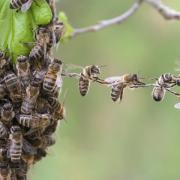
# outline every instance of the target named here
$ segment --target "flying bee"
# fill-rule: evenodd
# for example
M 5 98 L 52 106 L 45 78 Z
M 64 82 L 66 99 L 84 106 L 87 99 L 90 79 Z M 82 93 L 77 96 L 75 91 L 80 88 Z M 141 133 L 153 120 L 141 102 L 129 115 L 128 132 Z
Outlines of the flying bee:
M 7 88 L 8 92 L 9 90 L 11 100 L 14 102 L 20 102 L 22 98 L 21 91 L 21 86 L 17 76 L 12 72 L 10 72 L 6 74 L 4 78 L 5 84 Z
M 21 9 L 22 12 L 25 12 L 30 8 L 33 1 L 34 0 L 11 0 L 10 3 L 10 9 L 17 9 L 17 10 Z
M 17 74 L 19 78 L 22 83 L 23 87 L 25 88 L 29 85 L 30 81 L 30 65 L 27 57 L 26 56 L 22 56 L 22 55 L 18 57 L 17 60 L 16 68 L 17 70 Z
M 11 161 L 15 163 L 20 161 L 22 153 L 23 141 L 23 136 L 21 130 L 22 129 L 18 126 L 12 126 L 10 130 L 10 132 L 11 132 L 9 137 L 10 141 L 9 153 Z
M 3 139 L 8 137 L 8 130 L 7 129 L 1 121 L 0 122 L 0 139 Z
M 49 103 L 52 110 L 53 116 L 54 119 L 56 120 L 60 120 L 65 119 L 65 108 L 63 104 L 65 103 L 61 104 L 58 100 L 58 99 L 53 97 L 49 97 L 48 100 Z
M 145 83 L 141 82 L 138 77 L 137 74 L 124 74 L 126 75 L 119 76 L 109 77 L 104 80 L 104 84 L 108 83 L 107 84 L 107 85 L 112 87 L 111 93 L 111 97 L 114 102 L 118 101 L 119 100 L 121 101 L 123 97 L 123 94 L 124 88 L 129 87 L 129 88 L 133 88 L 144 87 L 145 85 Z
M 56 88 L 58 84 L 57 84 L 59 80 L 60 79 L 61 79 L 62 63 L 62 61 L 58 59 L 54 59 L 49 65 L 48 69 L 45 75 L 43 83 L 43 90 L 49 94 L 53 93 Z
M 3 180 L 10 180 L 10 171 L 9 167 L 8 162 L 4 161 L 1 161 L 0 164 L 0 179 Z
M 39 85 L 36 81 L 32 81 L 26 89 L 26 95 L 22 103 L 21 110 L 22 113 L 25 114 L 31 114 L 32 112 L 35 107 L 36 101 L 39 94 Z
M 173 86 L 178 85 L 179 85 L 179 79 L 175 78 L 172 74 L 168 73 L 164 74 L 162 74 L 157 80 L 155 84 L 152 92 L 152 96 L 155 101 L 161 101 L 163 100 L 166 93 L 166 91 L 167 91 L 177 96 L 179 96 L 180 94 L 177 93 L 171 90 L 170 90 Z
M 37 128 L 43 128 L 45 129 L 50 123 L 50 115 L 48 114 L 36 114 L 34 115 L 19 115 L 19 118 L 18 116 L 17 120 L 19 123 L 20 124 L 25 127 L 34 129 Z
M 15 116 L 15 112 L 13 111 L 13 107 L 11 103 L 5 103 L 2 108 L 1 111 L 1 119 L 0 119 L 4 124 L 9 125 L 10 125 L 12 120 Z
M 47 54 L 47 44 L 49 43 L 50 33 L 47 27 L 46 26 L 42 26 L 40 27 L 39 27 L 36 33 L 36 41 L 34 47 L 32 48 L 30 53 L 29 56 L 30 61 L 34 61 L 39 60 L 43 58 L 43 54 L 45 58 Z

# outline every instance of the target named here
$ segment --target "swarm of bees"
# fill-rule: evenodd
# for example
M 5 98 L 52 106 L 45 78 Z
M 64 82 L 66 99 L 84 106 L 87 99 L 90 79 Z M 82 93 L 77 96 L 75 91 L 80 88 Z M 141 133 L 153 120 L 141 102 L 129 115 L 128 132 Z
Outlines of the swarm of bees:
M 155 83 L 149 84 L 144 83 L 140 77 L 136 74 L 126 74 L 119 76 L 115 76 L 104 78 L 99 77 L 101 73 L 101 66 L 91 65 L 83 67 L 77 67 L 81 69 L 80 73 L 68 72 L 64 72 L 63 68 L 64 64 L 62 61 L 52 56 L 52 47 L 58 43 L 62 36 L 64 29 L 63 23 L 56 18 L 55 18 L 47 25 L 39 26 L 36 31 L 35 36 L 36 40 L 32 47 L 28 56 L 21 55 L 17 58 L 15 67 L 11 62 L 11 58 L 7 55 L 5 51 L 0 51 L 0 179 L 5 180 L 20 180 L 18 179 L 26 180 L 28 171 L 31 166 L 46 156 L 48 147 L 55 144 L 55 140 L 53 136 L 57 128 L 59 121 L 65 119 L 65 108 L 63 102 L 59 102 L 59 95 L 62 88 L 63 78 L 68 77 L 74 78 L 78 80 L 78 87 L 81 96 L 86 96 L 92 83 L 98 83 L 102 85 L 110 87 L 111 91 L 110 95 L 113 102 L 122 101 L 124 91 L 128 88 L 132 89 L 149 87 L 153 87 L 152 94 L 152 98 L 156 101 L 161 101 L 164 99 L 166 92 L 169 92 L 176 96 L 180 97 L 180 94 L 171 90 L 175 86 L 180 86 L 180 76 L 175 76 L 169 73 L 164 74 L 157 78 Z M 34 0 L 10 0 L 10 8 L 23 11 L 24 12 L 28 10 Z M 180 108 L 180 103 L 176 105 L 176 108 Z

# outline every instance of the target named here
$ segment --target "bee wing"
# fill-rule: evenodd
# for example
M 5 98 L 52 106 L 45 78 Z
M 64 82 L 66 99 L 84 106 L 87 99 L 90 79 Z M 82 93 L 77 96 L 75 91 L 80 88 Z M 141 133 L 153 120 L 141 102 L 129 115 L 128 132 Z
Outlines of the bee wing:
M 63 83 L 63 80 L 61 74 L 59 73 L 56 80 L 56 86 L 59 88 L 61 88 Z
M 25 153 L 32 154 L 33 155 L 37 153 L 37 149 L 32 146 L 27 140 L 23 139 L 23 151 L 24 149 Z
M 30 8 L 33 1 L 34 0 L 28 0 L 27 2 L 22 5 L 21 10 L 23 12 L 25 12 Z
M 104 80 L 108 85 L 109 86 L 115 85 L 122 81 L 122 76 L 111 76 L 113 77 L 109 77 Z
M 179 109 L 180 109 L 180 103 L 176 103 L 174 106 L 174 108 Z

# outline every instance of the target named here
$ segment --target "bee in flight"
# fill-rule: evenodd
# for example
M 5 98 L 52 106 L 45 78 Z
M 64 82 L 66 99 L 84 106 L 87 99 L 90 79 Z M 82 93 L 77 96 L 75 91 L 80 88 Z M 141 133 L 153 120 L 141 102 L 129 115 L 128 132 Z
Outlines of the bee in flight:
M 176 77 L 173 75 L 169 73 L 165 73 L 167 74 L 162 74 L 157 80 L 155 84 L 153 85 L 154 87 L 152 92 L 152 96 L 155 101 L 161 101 L 163 100 L 166 93 L 166 91 L 167 91 L 177 96 L 180 96 L 180 94 L 175 92 L 170 89 L 175 86 L 175 85 L 180 86 L 180 77 Z
M 88 92 L 90 87 L 90 83 L 93 82 L 104 83 L 104 81 L 98 77 L 100 74 L 100 67 L 104 67 L 103 66 L 91 65 L 83 67 L 74 65 L 77 68 L 81 68 L 82 70 L 82 72 L 80 74 L 76 73 L 62 73 L 63 76 L 73 77 L 78 79 L 79 81 L 79 89 L 81 96 L 85 96 Z
M 25 12 L 30 8 L 33 1 L 34 0 L 11 0 L 10 3 L 10 9 L 15 9 L 19 10 L 19 9 L 23 12 Z
M 104 84 L 106 84 L 112 88 L 111 91 L 111 97 L 114 102 L 118 101 L 119 100 L 121 101 L 123 97 L 123 94 L 124 88 L 129 87 L 129 88 L 133 88 L 144 87 L 145 85 L 145 83 L 141 82 L 137 74 L 124 74 L 126 75 L 118 76 L 109 77 L 104 80 Z

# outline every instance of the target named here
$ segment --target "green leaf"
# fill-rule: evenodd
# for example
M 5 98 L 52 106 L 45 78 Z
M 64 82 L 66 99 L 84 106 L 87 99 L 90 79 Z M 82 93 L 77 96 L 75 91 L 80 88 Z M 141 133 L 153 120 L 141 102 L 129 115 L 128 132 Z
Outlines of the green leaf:
M 38 25 L 42 25 L 47 24 L 51 21 L 52 17 L 52 13 L 50 8 L 46 1 L 44 0 L 38 0 L 38 2 L 33 2 L 33 3 L 31 7 L 27 12 L 23 13 L 19 10 L 13 10 L 9 8 L 10 0 L 0 0 L 0 50 L 7 51 L 12 56 L 14 61 L 15 61 L 16 57 L 20 55 L 28 55 L 30 51 L 31 48 L 28 46 L 24 44 L 27 43 L 31 43 L 35 41 L 34 36 L 35 30 Z
M 65 31 L 62 38 L 61 39 L 62 44 L 63 43 L 68 41 L 68 40 L 72 38 L 72 34 L 74 30 L 69 21 L 68 18 L 64 12 L 59 12 L 58 18 L 60 18 L 58 19 L 64 23 Z

